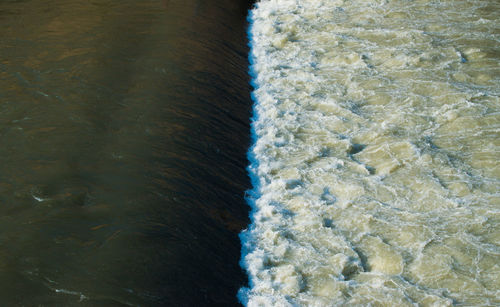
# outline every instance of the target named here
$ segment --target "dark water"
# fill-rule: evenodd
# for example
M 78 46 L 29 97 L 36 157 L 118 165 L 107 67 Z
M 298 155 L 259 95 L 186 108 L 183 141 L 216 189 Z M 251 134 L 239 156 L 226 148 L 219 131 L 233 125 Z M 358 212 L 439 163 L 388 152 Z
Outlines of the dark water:
M 10 0 L 0 2 L 0 305 L 130 306 L 224 306 L 237 305 L 236 292 L 247 280 L 238 265 L 240 254 L 239 231 L 247 225 L 247 208 L 242 196 L 249 185 L 245 169 L 249 135 L 248 121 L 251 106 L 247 77 L 246 16 L 250 3 L 245 0 L 170 0 L 131 1 L 127 0 Z

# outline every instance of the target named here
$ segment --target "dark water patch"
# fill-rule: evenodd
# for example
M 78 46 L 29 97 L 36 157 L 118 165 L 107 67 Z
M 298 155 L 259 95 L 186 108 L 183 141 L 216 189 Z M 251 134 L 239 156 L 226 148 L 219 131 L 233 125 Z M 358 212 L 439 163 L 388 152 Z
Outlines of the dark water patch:
M 348 155 L 354 155 L 360 152 L 366 148 L 366 145 L 362 144 L 352 144 L 349 149 L 348 151 Z
M 238 234 L 248 223 L 243 193 L 250 187 L 245 170 L 250 109 L 245 28 L 245 16 L 250 3 L 246 1 L 57 1 L 26 0 L 0 3 L 0 142 L 0 283 L 0 300 L 3 304 L 46 305 L 119 306 L 129 305 L 218 306 L 236 305 L 236 292 L 246 279 L 238 264 L 240 249 Z

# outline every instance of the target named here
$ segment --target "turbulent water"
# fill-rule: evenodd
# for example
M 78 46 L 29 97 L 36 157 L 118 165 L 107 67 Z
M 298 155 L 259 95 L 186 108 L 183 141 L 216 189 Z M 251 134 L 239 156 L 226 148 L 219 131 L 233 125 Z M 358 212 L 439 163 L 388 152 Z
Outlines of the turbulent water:
M 244 246 L 242 262 L 250 278 L 249 288 L 240 289 L 240 299 L 249 306 L 321 306 L 344 305 L 401 306 L 491 306 L 500 304 L 500 80 L 500 3 L 495 1 L 372 0 L 368 1 L 264 0 L 257 3 L 250 16 L 251 59 L 254 87 L 254 144 L 249 153 L 254 188 L 247 197 L 252 207 L 252 225 L 241 235 Z

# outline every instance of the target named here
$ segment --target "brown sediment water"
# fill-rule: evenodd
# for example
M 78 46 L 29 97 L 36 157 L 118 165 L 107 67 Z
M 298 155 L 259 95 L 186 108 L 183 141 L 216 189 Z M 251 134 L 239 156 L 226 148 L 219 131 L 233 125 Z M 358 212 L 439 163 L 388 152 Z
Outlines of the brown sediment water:
M 243 261 L 251 283 L 239 293 L 242 301 L 250 307 L 265 306 L 500 306 L 500 66 L 500 2 L 484 0 L 429 0 L 395 1 L 367 0 L 260 0 L 249 15 L 255 113 L 253 125 L 254 142 L 249 157 L 253 187 L 248 199 L 253 208 L 251 226 L 242 235 Z
M 238 234 L 248 223 L 246 205 L 242 197 L 249 184 L 245 169 L 249 135 L 250 99 L 247 73 L 246 16 L 251 1 L 172 1 L 135 1 L 28 0 L 1 2 L 0 9 L 0 305 L 133 306 L 228 306 L 237 304 L 236 293 L 246 279 L 238 264 L 240 249 Z

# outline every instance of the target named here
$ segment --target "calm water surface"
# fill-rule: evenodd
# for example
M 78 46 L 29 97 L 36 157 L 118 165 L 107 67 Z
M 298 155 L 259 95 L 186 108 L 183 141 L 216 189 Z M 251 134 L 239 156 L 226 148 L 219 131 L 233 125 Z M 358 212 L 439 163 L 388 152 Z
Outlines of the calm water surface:
M 140 306 L 170 305 L 174 306 L 235 305 L 237 290 L 246 280 L 238 265 L 240 246 L 237 234 L 247 223 L 247 208 L 242 197 L 249 184 L 245 173 L 249 110 L 245 30 L 245 17 L 249 4 L 245 1 L 135 1 L 28 0 L 1 2 L 0 7 L 0 299 L 1 305 Z

